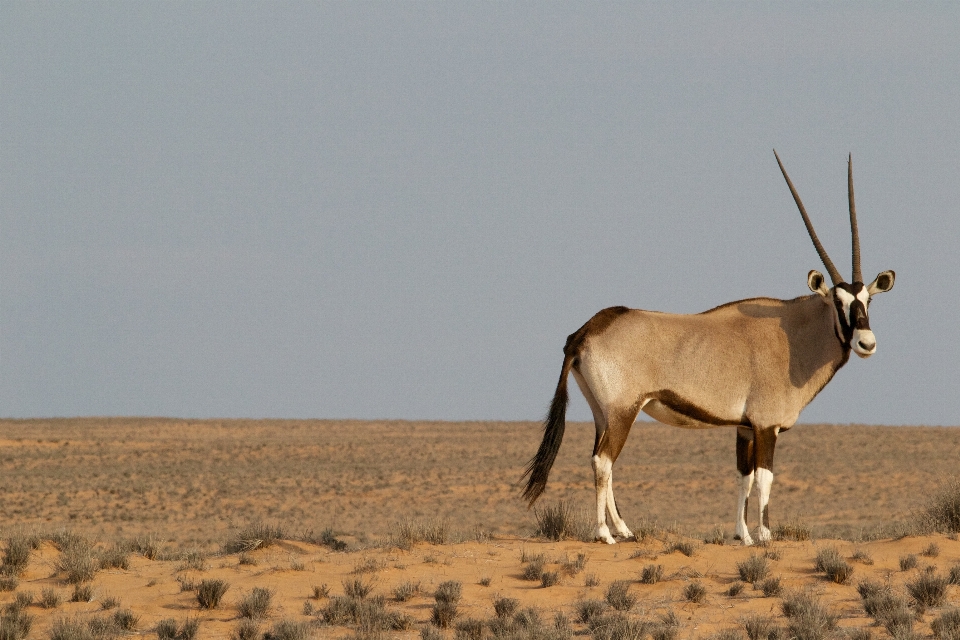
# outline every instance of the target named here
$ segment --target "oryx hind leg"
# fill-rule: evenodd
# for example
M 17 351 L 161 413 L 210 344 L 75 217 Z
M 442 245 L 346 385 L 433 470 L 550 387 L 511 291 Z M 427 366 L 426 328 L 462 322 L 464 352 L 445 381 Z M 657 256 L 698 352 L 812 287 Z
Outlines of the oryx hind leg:
M 636 409 L 609 413 L 605 421 L 605 427 L 602 431 L 598 428 L 592 461 L 594 471 L 597 502 L 597 521 L 596 538 L 612 545 L 615 541 L 607 524 L 607 516 L 617 537 L 632 538 L 633 534 L 622 518 L 615 501 L 612 484 L 612 467 L 621 452 L 637 413 Z
M 767 541 L 771 539 L 770 525 L 768 508 L 771 489 L 773 481 L 773 460 L 779 428 L 773 428 L 757 429 L 755 435 L 755 443 L 756 463 L 755 467 L 756 481 L 758 491 L 759 515 L 758 538 L 762 541 Z

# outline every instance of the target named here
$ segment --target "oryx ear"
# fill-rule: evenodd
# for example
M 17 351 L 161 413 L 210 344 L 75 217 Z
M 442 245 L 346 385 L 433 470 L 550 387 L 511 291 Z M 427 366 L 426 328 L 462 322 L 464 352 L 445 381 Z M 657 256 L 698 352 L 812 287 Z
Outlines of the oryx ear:
M 888 270 L 880 273 L 876 278 L 868 287 L 868 293 L 871 295 L 881 292 L 886 292 L 892 289 L 895 281 L 895 272 L 892 270 Z
M 823 274 L 815 270 L 811 270 L 808 274 L 808 285 L 809 289 L 825 298 L 829 295 L 829 290 L 825 283 Z

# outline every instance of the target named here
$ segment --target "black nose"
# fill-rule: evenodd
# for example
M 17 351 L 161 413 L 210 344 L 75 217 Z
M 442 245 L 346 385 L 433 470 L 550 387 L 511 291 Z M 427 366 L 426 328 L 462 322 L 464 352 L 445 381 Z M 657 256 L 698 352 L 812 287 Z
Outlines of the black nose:
M 875 343 L 866 343 L 862 341 L 859 341 L 858 344 L 861 348 L 868 351 L 873 349 L 875 347 Z

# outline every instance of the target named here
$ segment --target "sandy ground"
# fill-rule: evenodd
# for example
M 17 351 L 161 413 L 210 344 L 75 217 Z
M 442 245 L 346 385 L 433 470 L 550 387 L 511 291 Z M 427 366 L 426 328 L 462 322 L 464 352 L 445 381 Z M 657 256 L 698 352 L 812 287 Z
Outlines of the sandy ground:
M 18 591 L 55 590 L 65 602 L 52 609 L 28 607 L 35 620 L 31 638 L 47 637 L 56 617 L 102 615 L 100 601 L 111 595 L 140 617 L 139 634 L 154 637 L 157 620 L 200 618 L 200 638 L 230 637 L 239 620 L 235 603 L 256 586 L 274 590 L 274 607 L 262 630 L 284 617 L 311 622 L 318 638 L 351 636 L 349 627 L 322 625 L 317 613 L 344 591 L 344 580 L 371 580 L 389 609 L 406 613 L 413 627 L 391 635 L 412 638 L 429 618 L 436 585 L 451 579 L 464 584 L 459 617 L 491 618 L 494 597 L 512 597 L 545 613 L 564 612 L 578 634 L 586 630 L 575 618 L 578 600 L 602 599 L 612 581 L 627 580 L 638 601 L 630 615 L 651 620 L 670 610 L 681 619 L 680 638 L 703 638 L 735 626 L 748 613 L 767 613 L 782 626 L 781 600 L 748 587 L 734 598 L 725 594 L 738 575 L 736 564 L 754 553 L 770 553 L 771 575 L 779 576 L 786 589 L 811 588 L 840 616 L 841 629 L 870 627 L 875 638 L 889 635 L 863 612 L 855 584 L 868 577 L 899 589 L 931 565 L 942 575 L 960 561 L 960 543 L 945 536 L 891 538 L 956 468 L 960 450 L 960 428 L 800 425 L 781 437 L 771 509 L 774 524 L 799 515 L 813 529 L 814 541 L 782 541 L 765 550 L 701 542 L 717 524 L 730 534 L 735 496 L 732 430 L 688 431 L 638 422 L 614 472 L 618 503 L 629 525 L 657 520 L 663 527 L 657 538 L 611 546 L 573 541 L 552 542 L 531 538 L 536 518 L 517 498 L 519 474 L 540 441 L 538 424 L 323 421 L 202 421 L 115 419 L 0 421 L 0 533 L 6 538 L 17 531 L 48 533 L 67 528 L 98 541 L 101 548 L 147 534 L 164 539 L 170 558 L 197 548 L 208 556 L 204 571 L 186 568 L 182 560 L 150 560 L 132 553 L 129 570 L 101 570 L 92 581 L 94 602 L 68 603 L 73 588 L 57 569 L 58 550 L 48 541 L 34 551 Z M 593 425 L 570 424 L 543 504 L 564 500 L 586 513 L 594 499 L 589 462 Z M 238 527 L 256 520 L 283 524 L 292 539 L 240 556 L 220 554 L 221 545 Z M 398 521 L 444 519 L 457 543 L 400 549 L 385 542 Z M 549 571 L 583 553 L 586 568 L 550 587 L 522 579 L 522 558 L 544 553 Z M 814 570 L 814 556 L 825 546 L 834 546 L 849 560 L 860 549 L 874 564 L 851 560 L 855 576 L 845 585 L 832 584 Z M 231 585 L 219 608 L 204 612 L 179 580 L 223 579 Z M 298 535 L 330 529 L 351 547 L 345 552 L 296 540 Z M 405 603 L 393 600 L 393 588 L 408 581 L 421 583 L 421 593 Z M 644 565 L 663 564 L 664 580 L 651 586 L 637 582 Z M 708 591 L 703 603 L 687 603 L 681 592 L 692 581 L 700 581 Z M 939 555 L 919 556 L 918 568 L 901 572 L 899 558 L 927 550 L 932 543 Z M 931 608 L 917 621 L 915 630 L 929 636 L 929 622 L 943 611 Z M 677 539 L 697 545 L 692 558 L 668 548 Z M 948 603 L 960 606 L 960 586 L 950 586 Z M 314 587 L 327 585 L 330 597 L 313 599 Z M 0 604 L 13 601 L 14 592 L 0 592 Z
M 629 592 L 639 599 L 629 616 L 653 620 L 672 610 L 681 621 L 679 638 L 706 638 L 725 629 L 738 628 L 741 620 L 752 613 L 773 616 L 777 625 L 786 626 L 779 597 L 767 597 L 748 586 L 736 597 L 726 595 L 731 585 L 739 579 L 737 564 L 756 552 L 780 558 L 769 561 L 772 576 L 780 577 L 785 590 L 811 588 L 840 618 L 839 629 L 869 628 L 877 638 L 888 635 L 864 611 L 854 584 L 865 578 L 891 584 L 897 591 L 931 565 L 943 574 L 960 561 L 960 542 L 939 536 L 865 542 L 778 542 L 765 549 L 700 544 L 692 557 L 666 550 L 665 540 L 651 540 L 614 545 L 507 538 L 447 545 L 418 544 L 411 549 L 379 548 L 342 552 L 297 542 L 284 542 L 248 554 L 241 565 L 237 555 L 210 558 L 206 571 L 182 570 L 178 561 L 152 561 L 132 555 L 130 570 L 103 570 L 94 578 L 94 602 L 65 603 L 54 609 L 28 608 L 36 619 L 31 637 L 47 637 L 56 617 L 76 616 L 84 620 L 103 614 L 99 601 L 111 596 L 139 616 L 140 634 L 155 637 L 152 630 L 161 619 L 201 619 L 199 638 L 228 638 L 240 620 L 235 603 L 257 586 L 274 591 L 274 606 L 262 630 L 281 618 L 310 622 L 317 638 L 338 638 L 353 635 L 350 627 L 325 625 L 317 613 L 344 591 L 343 582 L 357 579 L 374 584 L 373 595 L 385 595 L 387 608 L 409 616 L 410 630 L 389 632 L 392 637 L 414 638 L 430 619 L 434 591 L 440 583 L 453 579 L 463 584 L 463 598 L 459 605 L 459 618 L 492 619 L 494 597 L 518 598 L 522 607 L 537 607 L 549 621 L 557 610 L 569 617 L 574 631 L 586 633 L 586 626 L 577 622 L 576 602 L 585 599 L 602 599 L 613 580 L 630 580 Z M 21 581 L 20 591 L 31 589 L 38 597 L 43 589 L 54 589 L 67 601 L 72 590 L 56 571 L 57 550 L 47 542 L 37 551 Z M 575 576 L 565 575 L 557 585 L 545 588 L 538 582 L 522 580 L 522 556 L 545 555 L 548 561 L 571 560 L 582 552 L 587 558 L 583 571 Z M 873 564 L 852 561 L 855 575 L 844 585 L 833 584 L 814 570 L 814 557 L 822 546 L 836 547 L 847 559 L 856 551 L 865 552 Z M 194 592 L 182 591 L 179 580 L 224 579 L 230 586 L 218 609 L 199 611 Z M 653 586 L 638 582 L 643 567 L 652 563 L 663 565 L 664 579 Z M 421 593 L 405 602 L 394 601 L 393 589 L 405 582 L 420 583 Z M 683 590 L 692 581 L 700 581 L 708 592 L 703 602 L 695 604 L 684 599 Z M 914 631 L 929 636 L 929 623 L 945 609 L 929 609 L 915 625 Z M 919 567 L 908 571 L 899 570 L 899 558 L 910 553 L 919 554 Z M 960 605 L 960 586 L 951 586 L 947 607 Z M 314 586 L 328 585 L 330 597 L 313 599 Z M 937 558 L 921 555 L 932 543 L 940 547 Z M 0 603 L 13 601 L 14 593 L 0 593 Z M 589 576 L 596 586 L 585 586 Z

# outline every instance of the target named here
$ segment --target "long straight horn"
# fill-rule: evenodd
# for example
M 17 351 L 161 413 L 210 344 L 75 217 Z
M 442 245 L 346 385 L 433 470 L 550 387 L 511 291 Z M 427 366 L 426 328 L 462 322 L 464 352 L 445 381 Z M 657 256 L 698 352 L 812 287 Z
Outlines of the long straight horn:
M 848 191 L 850 220 L 852 239 L 852 282 L 863 282 L 860 261 L 860 246 L 857 221 L 855 209 L 854 192 L 852 172 L 852 153 L 848 157 Z
M 820 242 L 816 234 L 799 196 L 793 184 L 783 166 L 777 153 L 774 149 L 776 159 L 793 197 L 797 205 L 809 235 L 835 287 L 844 280 L 828 256 L 826 251 Z

